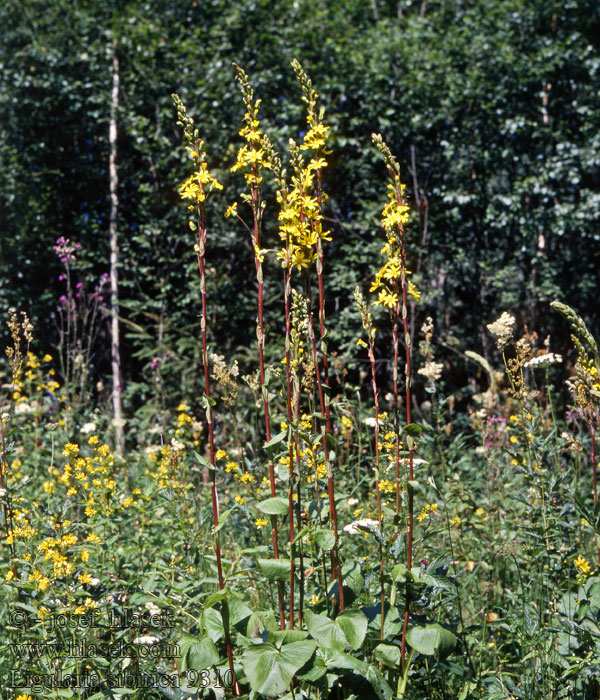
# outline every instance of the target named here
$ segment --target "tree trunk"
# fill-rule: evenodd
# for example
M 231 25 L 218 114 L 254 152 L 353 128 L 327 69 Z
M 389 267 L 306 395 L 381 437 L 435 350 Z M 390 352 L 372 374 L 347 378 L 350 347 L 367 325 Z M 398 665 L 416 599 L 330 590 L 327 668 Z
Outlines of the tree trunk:
M 111 309 L 111 352 L 113 423 L 115 430 L 115 445 L 118 455 L 123 456 L 124 430 L 124 423 L 122 407 L 121 364 L 120 352 L 118 315 L 119 311 L 118 294 L 118 247 L 117 226 L 118 204 L 118 176 L 116 166 L 117 144 L 117 126 L 116 122 L 119 98 L 119 64 L 114 45 L 111 102 L 109 133 L 110 152 L 109 157 L 110 201 L 109 235 L 110 249 L 110 287 Z

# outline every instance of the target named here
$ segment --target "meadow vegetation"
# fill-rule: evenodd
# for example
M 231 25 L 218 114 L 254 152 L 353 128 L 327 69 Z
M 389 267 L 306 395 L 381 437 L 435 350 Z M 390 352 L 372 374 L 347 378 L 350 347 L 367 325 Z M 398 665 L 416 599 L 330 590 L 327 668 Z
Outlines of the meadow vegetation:
M 331 231 L 327 183 L 332 127 L 313 83 L 298 60 L 290 65 L 304 113 L 298 136 L 279 152 L 264 125 L 261 103 L 243 67 L 233 64 L 244 107 L 237 138 L 232 129 L 228 183 L 212 168 L 213 150 L 178 94 L 172 97 L 188 169 L 177 187 L 188 228 L 183 265 L 197 263 L 194 311 L 200 322 L 186 331 L 199 359 L 180 376 L 194 375 L 195 393 L 162 377 L 164 355 L 151 358 L 146 406 L 128 420 L 124 455 L 115 450 L 115 425 L 88 368 L 109 316 L 104 279 L 93 281 L 78 264 L 79 244 L 63 237 L 55 243 L 64 289 L 55 318 L 60 339 L 53 354 L 40 352 L 36 328 L 24 311 L 9 309 L 1 407 L 0 673 L 8 698 L 171 698 L 230 697 L 430 699 L 597 698 L 600 692 L 600 510 L 598 503 L 596 437 L 600 391 L 598 347 L 582 316 L 560 300 L 538 311 L 569 328 L 571 343 L 559 345 L 523 325 L 512 308 L 486 320 L 487 360 L 476 341 L 461 351 L 439 342 L 439 330 L 427 311 L 421 274 L 428 263 L 413 240 L 420 221 L 406 197 L 403 170 L 380 133 L 360 145 L 381 160 L 377 256 L 369 256 L 365 282 L 344 290 L 353 322 L 352 353 L 331 342 L 336 326 L 328 318 Z M 225 215 L 250 252 L 244 274 L 256 319 L 233 354 L 219 347 L 211 328 L 232 322 L 218 296 L 219 277 L 211 265 L 214 223 Z M 464 386 L 454 387 L 445 379 L 457 354 L 469 371 Z

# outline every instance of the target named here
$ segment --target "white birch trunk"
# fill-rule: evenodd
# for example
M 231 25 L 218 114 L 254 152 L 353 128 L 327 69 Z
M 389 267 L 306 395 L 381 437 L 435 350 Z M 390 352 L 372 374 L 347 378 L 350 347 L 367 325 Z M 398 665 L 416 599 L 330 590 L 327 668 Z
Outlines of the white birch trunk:
M 119 338 L 119 327 L 118 316 L 119 310 L 118 287 L 118 245 L 117 226 L 118 204 L 118 177 L 116 165 L 117 147 L 117 114 L 119 98 L 119 63 L 115 52 L 113 59 L 112 87 L 109 132 L 109 143 L 110 147 L 109 162 L 110 196 L 109 238 L 110 246 L 110 287 L 111 309 L 111 351 L 113 423 L 115 430 L 115 443 L 117 454 L 123 456 L 124 430 L 124 422 L 122 408 L 121 364 Z

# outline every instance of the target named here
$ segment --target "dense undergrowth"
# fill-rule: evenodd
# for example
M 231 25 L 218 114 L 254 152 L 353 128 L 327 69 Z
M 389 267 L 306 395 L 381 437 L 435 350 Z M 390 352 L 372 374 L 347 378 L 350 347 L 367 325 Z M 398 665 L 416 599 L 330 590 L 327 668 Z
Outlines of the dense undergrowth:
M 158 359 L 155 365 L 153 415 L 143 411 L 128 423 L 128 448 L 122 457 L 113 447 L 114 427 L 104 406 L 93 403 L 85 367 L 103 317 L 102 282 L 89 294 L 70 275 L 78 250 L 69 240 L 57 242 L 68 288 L 61 302 L 61 339 L 55 355 L 37 356 L 35 332 L 24 312 L 9 312 L 11 338 L 3 379 L 1 488 L 3 545 L 0 555 L 0 672 L 6 697 L 155 698 L 211 697 L 362 698 L 598 698 L 600 592 L 595 437 L 600 399 L 599 352 L 583 321 L 568 306 L 555 302 L 547 314 L 562 313 L 571 328 L 577 360 L 567 365 L 548 338 L 542 342 L 506 312 L 487 327 L 497 346 L 496 365 L 470 350 L 471 381 L 457 394 L 445 395 L 444 373 L 453 359 L 438 343 L 431 318 L 411 335 L 410 313 L 422 294 L 411 282 L 410 220 L 398 163 L 380 136 L 372 137 L 389 173 L 382 187 L 382 254 L 365 289 L 347 290 L 355 297 L 365 363 L 357 384 L 346 372 L 344 357 L 327 348 L 327 277 L 326 182 L 329 128 L 310 80 L 296 61 L 293 65 L 308 115 L 302 142 L 290 142 L 286 168 L 261 127 L 260 106 L 242 68 L 235 67 L 246 107 L 235 171 L 243 188 L 225 214 L 236 218 L 254 253 L 257 328 L 248 330 L 248 359 L 225 358 L 210 343 L 211 298 L 206 256 L 210 248 L 211 192 L 223 187 L 208 169 L 207 149 L 179 97 L 173 96 L 192 171 L 179 193 L 190 210 L 189 225 L 199 272 L 202 367 L 204 394 L 193 401 L 164 393 Z M 265 275 L 283 280 L 281 327 L 264 317 L 263 287 Z M 277 218 L 280 238 L 267 249 L 261 237 L 264 216 Z M 262 193 L 267 178 L 273 202 Z

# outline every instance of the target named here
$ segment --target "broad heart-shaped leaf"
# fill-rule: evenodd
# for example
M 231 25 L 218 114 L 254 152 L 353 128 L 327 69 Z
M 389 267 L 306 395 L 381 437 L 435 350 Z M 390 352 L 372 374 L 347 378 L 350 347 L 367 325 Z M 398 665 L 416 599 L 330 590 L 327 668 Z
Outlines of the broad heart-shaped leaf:
M 282 630 L 278 629 L 270 632 L 268 641 L 273 642 L 278 646 L 304 640 L 308 637 L 308 632 L 303 630 L 291 629 L 286 629 Z
M 358 649 L 364 640 L 368 625 L 368 620 L 360 610 L 351 610 L 341 614 L 334 620 L 324 615 L 318 615 L 308 610 L 305 614 L 305 618 L 310 635 L 324 646 L 341 652 L 347 644 L 354 649 Z
M 210 638 L 198 639 L 184 634 L 179 641 L 181 657 L 181 671 L 183 672 L 189 669 L 196 670 L 206 669 L 211 666 L 219 662 L 220 656 L 217 648 L 215 644 Z
M 396 669 L 400 668 L 401 650 L 398 646 L 382 643 L 377 646 L 374 651 L 374 658 L 385 666 Z
M 343 675 L 343 682 L 344 686 L 352 689 L 361 700 L 372 700 L 376 698 L 383 700 L 390 700 L 393 696 L 393 691 L 374 664 L 369 664 L 346 653 L 330 649 L 319 647 L 315 660 L 314 669 L 320 669 L 323 665 L 328 673 L 332 669 L 351 672 Z M 309 672 L 306 679 L 311 680 Z
M 240 661 L 253 690 L 268 697 L 274 697 L 286 691 L 294 675 L 311 657 L 317 647 L 317 643 L 311 640 L 305 640 L 284 645 L 279 649 L 271 644 L 261 644 L 246 649 Z
M 334 547 L 335 541 L 335 535 L 333 531 L 328 529 L 319 529 L 313 532 L 314 539 L 319 547 L 324 550 L 329 551 Z
M 202 614 L 203 632 L 208 635 L 213 642 L 219 641 L 224 635 L 223 625 L 221 613 L 215 608 L 211 607 L 204 610 Z
M 258 566 L 262 574 L 268 579 L 274 581 L 284 581 L 289 579 L 290 573 L 290 561 L 286 559 L 258 559 Z
M 414 576 L 412 571 L 407 568 L 404 564 L 398 562 L 393 568 L 391 574 L 392 580 L 400 584 L 405 584 L 414 581 Z
M 360 564 L 354 560 L 343 565 L 342 570 L 344 600 L 346 607 L 350 606 L 355 599 L 360 595 L 364 587 L 365 581 Z M 337 580 L 334 580 L 329 587 L 329 595 L 339 601 L 339 588 Z
M 257 509 L 264 513 L 271 515 L 283 515 L 288 513 L 289 505 L 288 500 L 281 497 L 272 497 L 260 502 L 256 504 Z
M 365 638 L 368 626 L 368 621 L 365 615 L 359 610 L 350 610 L 343 613 L 337 617 L 335 622 L 342 630 L 351 648 L 355 650 L 359 649 Z
M 455 649 L 457 642 L 456 635 L 435 623 L 422 627 L 413 627 L 409 629 L 406 635 L 406 639 L 412 648 L 425 655 L 434 655 L 440 659 L 446 658 Z

